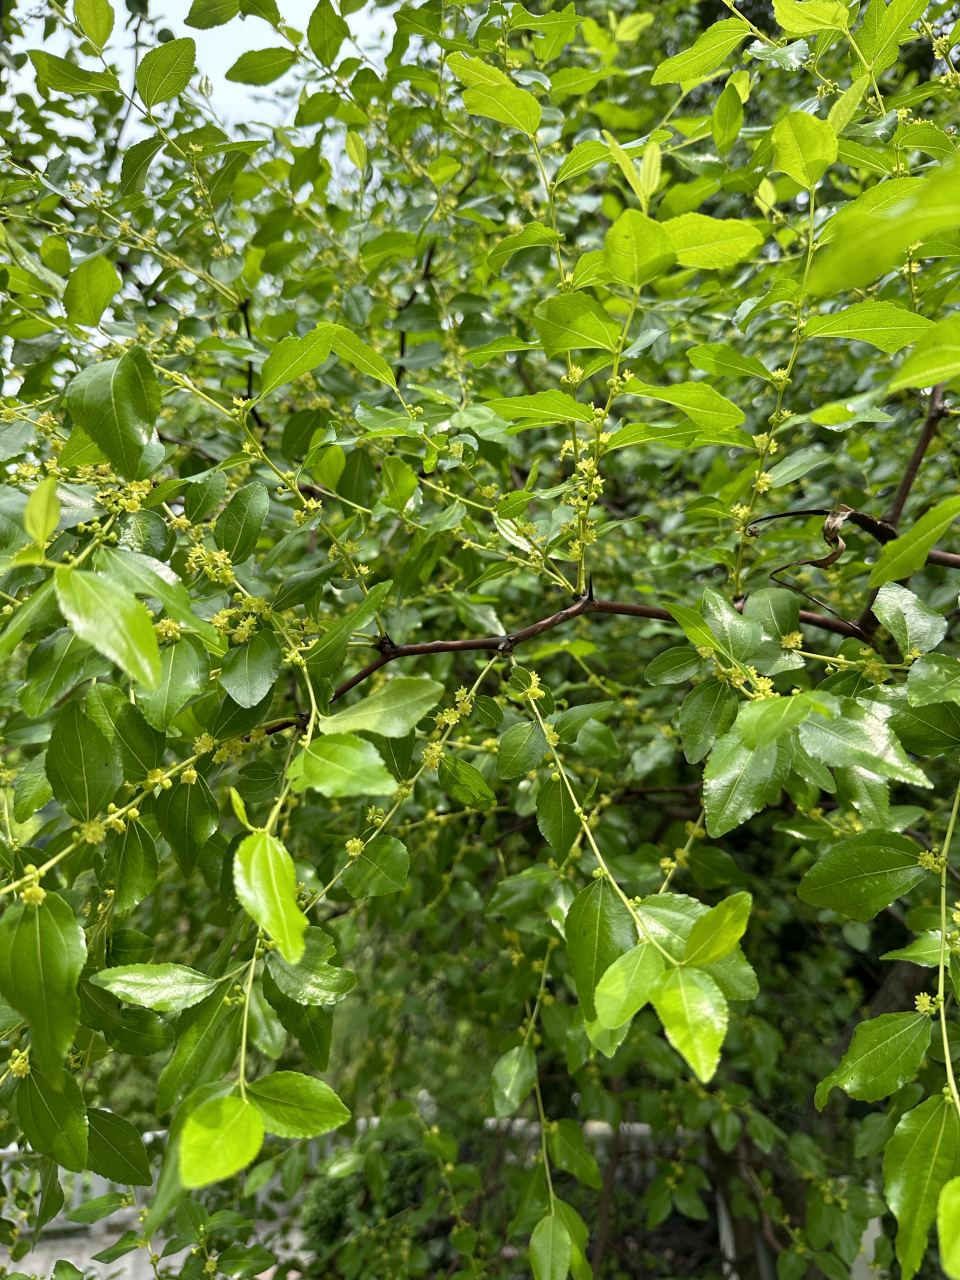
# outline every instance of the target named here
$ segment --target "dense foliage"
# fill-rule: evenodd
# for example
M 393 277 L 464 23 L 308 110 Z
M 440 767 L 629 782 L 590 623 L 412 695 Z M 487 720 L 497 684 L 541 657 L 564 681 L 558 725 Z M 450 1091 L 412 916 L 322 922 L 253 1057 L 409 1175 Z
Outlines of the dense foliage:
M 950 851 L 960 797 L 959 556 L 948 551 L 960 505 L 953 397 L 960 384 L 960 200 L 952 7 L 916 0 L 782 0 L 719 11 L 672 2 L 641 12 L 588 0 L 535 15 L 518 3 L 405 5 L 382 22 L 396 32 L 379 62 L 349 34 L 357 0 L 319 0 L 304 34 L 287 25 L 274 0 L 195 0 L 181 35 L 138 0 L 49 0 L 44 31 L 68 33 L 69 58 L 29 44 L 9 10 L 2 58 L 18 89 L 4 100 L 0 546 L 3 839 L 0 843 L 0 1139 L 23 1152 L 9 1167 L 2 1230 L 15 1264 L 63 1207 L 63 1177 L 93 1169 L 118 1187 L 69 1215 L 87 1223 L 136 1203 L 140 1221 L 100 1255 L 103 1265 L 145 1248 L 157 1274 L 200 1279 L 306 1266 L 315 1277 L 722 1275 L 723 1254 L 741 1278 L 848 1277 L 871 1218 L 870 1261 L 883 1272 L 960 1276 L 960 902 L 960 851 Z M 275 127 L 223 123 L 202 54 L 224 23 L 244 20 L 250 45 L 227 78 L 268 90 Z

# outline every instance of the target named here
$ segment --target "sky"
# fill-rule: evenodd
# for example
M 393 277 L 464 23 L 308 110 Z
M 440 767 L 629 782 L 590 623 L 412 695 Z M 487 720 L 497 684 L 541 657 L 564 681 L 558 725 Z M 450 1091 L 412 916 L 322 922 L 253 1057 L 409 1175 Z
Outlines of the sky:
M 199 68 L 214 84 L 212 100 L 219 117 L 229 122 L 254 121 L 277 122 L 285 113 L 283 105 L 272 99 L 273 91 L 284 84 L 284 79 L 259 89 L 226 81 L 225 74 L 241 54 L 249 50 L 278 46 L 283 41 L 265 21 L 255 17 L 234 19 L 221 27 L 200 31 L 187 27 L 184 21 L 189 11 L 191 0 L 151 0 L 151 15 L 178 36 L 191 36 L 198 46 L 197 62 Z M 354 37 L 368 55 L 379 61 L 388 49 L 392 37 L 391 11 L 370 5 L 348 16 L 347 22 Z M 64 54 L 69 42 L 65 33 L 59 31 L 44 44 L 42 18 L 26 24 L 26 41 L 14 41 L 14 51 L 42 47 L 53 53 Z M 278 0 L 283 19 L 291 26 L 305 32 L 315 0 Z M 117 57 L 129 38 L 122 28 L 127 13 L 122 0 L 112 0 L 117 19 L 113 38 L 108 48 L 121 66 L 128 64 L 129 56 Z M 33 82 L 33 69 L 29 63 L 14 79 L 16 89 L 29 89 Z M 385 40 L 381 34 L 389 26 L 391 33 Z

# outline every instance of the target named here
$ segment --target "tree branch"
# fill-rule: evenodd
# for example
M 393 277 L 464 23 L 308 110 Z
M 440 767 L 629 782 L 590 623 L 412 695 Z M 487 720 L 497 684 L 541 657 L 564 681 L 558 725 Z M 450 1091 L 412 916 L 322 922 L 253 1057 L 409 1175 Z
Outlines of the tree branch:
M 943 397 L 943 383 L 934 386 L 931 393 L 927 416 L 903 477 L 896 493 L 886 522 L 896 529 L 912 487 L 927 450 L 936 433 L 938 425 L 947 412 Z
M 583 614 L 599 613 L 648 618 L 674 622 L 671 614 L 665 608 L 593 599 L 589 592 L 564 610 L 505 636 L 427 642 L 405 645 L 395 645 L 386 636 L 379 642 L 380 656 L 336 689 L 332 696 L 331 702 L 341 697 L 389 662 L 404 657 L 446 652 L 499 651 L 507 656 L 518 645 Z M 854 624 L 801 610 L 799 622 L 846 636 L 860 637 L 861 633 Z

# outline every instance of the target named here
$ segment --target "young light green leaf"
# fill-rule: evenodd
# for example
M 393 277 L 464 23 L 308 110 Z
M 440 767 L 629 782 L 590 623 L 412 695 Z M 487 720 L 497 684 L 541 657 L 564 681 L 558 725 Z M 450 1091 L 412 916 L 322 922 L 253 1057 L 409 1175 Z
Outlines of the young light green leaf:
M 97 326 L 105 310 L 121 288 L 121 281 L 114 266 L 103 256 L 99 255 L 80 264 L 70 276 L 64 292 L 63 303 L 67 310 L 67 321 L 90 327 Z
M 684 84 L 698 81 L 716 71 L 726 59 L 750 34 L 750 28 L 739 16 L 715 23 L 699 35 L 691 48 L 661 62 L 654 72 L 651 83 L 655 85 L 666 83 Z
M 234 1176 L 255 1159 L 263 1143 L 264 1125 L 258 1107 L 239 1097 L 213 1098 L 192 1111 L 185 1124 L 179 1146 L 179 1174 L 185 1187 L 198 1188 Z
M 960 1280 L 960 1177 L 954 1177 L 943 1186 L 939 1196 L 937 1218 L 941 1268 L 951 1280 Z
M 664 973 L 664 961 L 661 954 L 652 943 L 641 943 L 623 954 L 608 967 L 598 982 L 594 996 L 597 1018 L 604 1027 L 614 1029 L 623 1026 L 650 1000 Z
M 571 969 L 576 982 L 578 999 L 586 1020 L 594 1021 L 597 1016 L 594 1000 L 594 992 L 601 977 L 618 957 L 636 946 L 637 929 L 630 912 L 606 877 L 594 881 L 582 890 L 573 902 L 566 917 L 565 932 Z
M 669 1042 L 685 1059 L 701 1082 L 707 1083 L 716 1072 L 728 1021 L 728 1007 L 720 988 L 711 976 L 702 969 L 677 968 L 670 971 L 651 995 L 657 1013 L 663 1023 Z
M 50 476 L 38 484 L 29 497 L 24 517 L 26 531 L 38 546 L 44 547 L 59 523 L 61 508 L 57 494 L 58 482 L 56 477 Z
M 793 111 L 784 116 L 773 129 L 774 162 L 777 168 L 792 178 L 802 187 L 811 190 L 817 185 L 829 167 L 837 158 L 837 137 L 830 125 L 803 111 Z M 807 8 L 812 5 L 834 8 L 846 12 L 836 0 L 810 0 L 802 6 L 794 0 L 779 0 L 780 4 L 789 4 L 792 9 Z
M 748 923 L 752 900 L 750 893 L 740 892 L 727 898 L 696 920 L 687 939 L 684 962 L 690 965 L 706 965 L 723 959 L 738 945 Z
M 298 964 L 304 953 L 304 935 L 308 922 L 297 904 L 297 878 L 293 862 L 283 843 L 265 831 L 256 831 L 245 837 L 234 855 L 234 889 L 241 904 L 259 925 L 271 935 L 284 959 L 291 964 Z
M 357 730 L 368 730 L 389 738 L 403 737 L 435 706 L 444 690 L 441 684 L 428 678 L 410 677 L 395 677 L 374 694 L 332 716 L 318 717 L 318 729 L 323 734 L 343 734 Z

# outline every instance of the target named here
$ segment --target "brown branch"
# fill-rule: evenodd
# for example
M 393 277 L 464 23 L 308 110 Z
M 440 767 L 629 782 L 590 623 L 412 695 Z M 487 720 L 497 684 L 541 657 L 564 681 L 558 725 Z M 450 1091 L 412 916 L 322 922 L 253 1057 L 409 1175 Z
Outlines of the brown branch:
M 399 658 L 444 652 L 497 651 L 507 655 L 518 645 L 583 614 L 599 613 L 648 618 L 674 622 L 671 614 L 665 608 L 593 599 L 589 593 L 564 610 L 505 636 L 426 642 L 397 646 L 385 638 L 380 641 L 381 655 L 336 689 L 331 698 L 331 702 L 344 695 L 386 664 Z M 861 633 L 852 623 L 801 610 L 800 622 L 846 636 L 859 637 Z
M 927 450 L 937 431 L 940 422 L 947 412 L 943 397 L 943 383 L 934 386 L 931 393 L 927 416 L 903 477 L 896 493 L 886 521 L 896 530 L 904 507 Z
M 592 1271 L 595 1279 L 600 1276 L 603 1259 L 609 1233 L 610 1205 L 615 1178 L 620 1158 L 620 1140 L 619 1130 L 616 1130 L 612 1137 L 599 1205 L 597 1237 L 592 1259 Z

